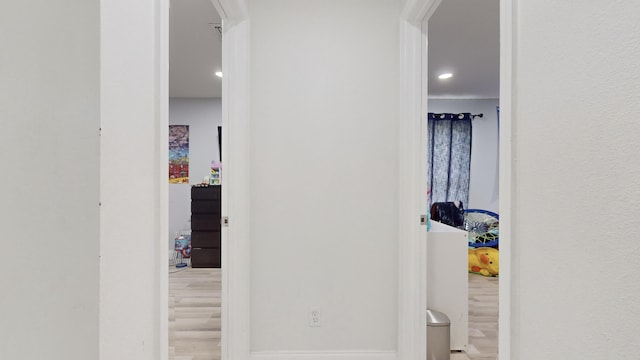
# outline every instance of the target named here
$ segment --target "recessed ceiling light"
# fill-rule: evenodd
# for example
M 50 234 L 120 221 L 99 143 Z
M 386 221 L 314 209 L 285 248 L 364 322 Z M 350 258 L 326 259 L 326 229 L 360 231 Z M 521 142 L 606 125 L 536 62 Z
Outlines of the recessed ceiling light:
M 451 73 L 444 73 L 440 75 L 437 77 L 440 79 L 448 79 L 452 77 L 454 75 Z
M 215 74 L 216 76 L 221 78 L 223 77 L 223 73 L 220 71 L 219 71 L 215 72 Z

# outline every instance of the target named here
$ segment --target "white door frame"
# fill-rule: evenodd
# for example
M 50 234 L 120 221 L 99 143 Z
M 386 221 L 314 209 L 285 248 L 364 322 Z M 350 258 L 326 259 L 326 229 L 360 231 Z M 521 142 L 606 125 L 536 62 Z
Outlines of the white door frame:
M 248 359 L 250 351 L 250 223 L 250 134 L 248 105 L 250 101 L 249 78 L 250 57 L 249 50 L 249 24 L 246 0 L 211 0 L 223 20 L 222 53 L 222 64 L 224 76 L 222 86 L 222 129 L 223 133 L 222 152 L 222 162 L 224 166 L 222 173 L 222 215 L 229 217 L 229 227 L 223 227 L 221 237 L 222 245 L 221 344 L 222 359 Z
M 399 93 L 400 105 L 398 121 L 399 131 L 399 196 L 398 273 L 398 348 L 397 359 L 426 359 L 427 259 L 427 236 L 426 227 L 419 222 L 419 216 L 426 213 L 427 201 L 426 195 L 427 187 L 426 175 L 427 153 L 426 135 L 427 91 L 427 46 L 426 21 L 440 4 L 441 0 L 409 0 L 404 3 L 401 13 L 400 26 L 400 86 Z
M 425 115 L 427 111 L 427 47 L 426 20 L 443 0 L 406 0 L 403 4 L 400 22 L 400 64 L 399 155 L 399 227 L 398 350 L 396 358 L 400 360 L 424 359 L 426 355 L 426 275 L 427 261 L 425 228 L 419 224 L 419 215 L 426 211 L 426 142 Z M 222 124 L 224 133 L 223 152 L 223 215 L 230 218 L 230 226 L 222 230 L 222 359 L 246 360 L 250 358 L 250 186 L 249 177 L 250 173 L 249 114 L 246 106 L 249 102 L 250 26 L 246 0 L 211 0 L 223 19 L 223 71 Z M 512 188 L 511 151 L 512 78 L 513 24 L 513 0 L 501 0 L 501 73 L 500 177 L 501 245 L 500 318 L 500 353 L 502 359 L 510 359 L 510 250 Z M 160 46 L 158 57 L 163 71 L 163 60 L 168 59 L 168 0 L 159 0 L 160 10 L 157 15 Z M 160 70 L 159 77 L 159 116 L 166 119 L 168 79 Z M 167 281 L 166 273 L 160 277 L 161 305 L 168 304 Z M 161 329 L 162 358 L 167 359 L 166 329 Z M 161 208 L 166 215 L 167 196 L 160 193 Z M 159 131 L 160 143 L 166 142 L 166 132 Z M 164 168 L 167 159 L 160 155 L 160 169 Z M 166 218 L 161 224 L 161 230 L 166 229 Z M 161 326 L 167 325 L 167 320 L 161 319 Z M 160 316 L 166 317 L 166 311 L 161 311 Z
M 513 32 L 516 27 L 516 0 L 500 0 L 500 95 L 499 104 L 500 108 L 499 131 L 499 195 L 500 229 L 500 271 L 499 294 L 499 354 L 501 359 L 506 360 L 511 359 L 512 338 L 511 333 L 511 289 L 513 270 L 511 261 L 512 257 L 512 213 L 516 199 L 515 192 L 515 181 L 511 162 L 516 158 L 513 152 L 512 142 L 513 130 L 515 123 L 514 111 L 516 99 L 516 88 L 515 59 L 516 39 Z

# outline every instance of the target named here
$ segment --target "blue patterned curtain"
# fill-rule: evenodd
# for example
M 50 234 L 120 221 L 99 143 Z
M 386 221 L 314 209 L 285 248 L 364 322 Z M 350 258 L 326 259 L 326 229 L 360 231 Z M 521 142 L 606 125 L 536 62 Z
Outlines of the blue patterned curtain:
M 428 113 L 428 132 L 429 136 L 428 155 L 429 162 L 428 171 L 428 184 L 431 191 L 429 206 L 436 202 L 461 201 L 466 209 L 468 206 L 471 150 L 472 124 L 472 117 L 471 113 L 451 114 L 440 114 Z

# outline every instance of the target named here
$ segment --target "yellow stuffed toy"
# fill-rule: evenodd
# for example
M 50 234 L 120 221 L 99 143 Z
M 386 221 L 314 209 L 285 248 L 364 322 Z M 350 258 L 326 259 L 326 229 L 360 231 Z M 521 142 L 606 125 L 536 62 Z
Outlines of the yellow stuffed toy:
M 497 249 L 486 247 L 481 247 L 474 249 L 468 249 L 468 256 L 469 263 L 468 267 L 470 272 L 477 273 L 487 276 L 497 276 L 499 273 L 499 252 Z

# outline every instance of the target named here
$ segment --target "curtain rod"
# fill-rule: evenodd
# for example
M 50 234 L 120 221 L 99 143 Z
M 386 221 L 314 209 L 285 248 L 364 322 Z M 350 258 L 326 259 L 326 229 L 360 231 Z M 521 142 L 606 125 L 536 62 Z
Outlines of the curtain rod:
M 470 117 L 471 119 L 475 119 L 476 117 L 483 118 L 483 113 L 476 114 L 466 113 L 456 113 L 458 114 L 450 113 L 428 113 L 428 116 L 433 119 L 465 119 L 466 117 Z

